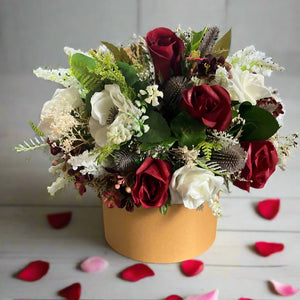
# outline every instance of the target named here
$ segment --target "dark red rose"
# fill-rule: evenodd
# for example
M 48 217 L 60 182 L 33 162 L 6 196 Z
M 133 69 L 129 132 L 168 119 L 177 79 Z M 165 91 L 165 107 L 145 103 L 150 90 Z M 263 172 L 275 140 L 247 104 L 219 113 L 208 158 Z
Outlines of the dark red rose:
M 245 179 L 245 181 L 239 180 L 234 181 L 234 185 L 240 188 L 249 192 L 250 187 L 257 188 L 263 188 L 266 182 L 271 175 L 275 170 L 278 159 L 277 152 L 273 144 L 269 141 L 253 141 L 251 142 L 242 142 L 241 145 L 247 153 L 247 159 L 246 164 L 241 174 L 241 178 Z
M 182 54 L 184 50 L 184 44 L 182 40 L 177 37 L 176 33 L 167 28 L 160 27 L 153 30 L 147 33 L 146 38 L 146 42 L 150 52 L 154 65 L 155 70 L 156 78 L 159 82 L 159 76 L 161 75 L 164 80 L 166 81 L 170 78 L 172 69 L 174 76 L 181 75 L 181 66 Z
M 181 107 L 185 109 L 192 117 L 202 122 L 207 126 L 211 128 L 215 129 L 219 131 L 225 131 L 230 124 L 232 120 L 231 101 L 229 93 L 222 87 L 218 85 L 214 85 L 210 86 L 203 84 L 199 86 L 195 86 L 188 90 L 184 90 L 182 94 L 183 99 L 181 102 Z
M 171 177 L 171 167 L 170 163 L 159 159 L 155 159 L 148 157 L 142 164 L 139 168 L 136 173 L 136 183 L 132 191 L 132 197 L 134 201 L 137 205 L 141 205 L 146 208 L 155 207 L 159 207 L 163 206 L 166 202 L 168 197 L 168 189 Z

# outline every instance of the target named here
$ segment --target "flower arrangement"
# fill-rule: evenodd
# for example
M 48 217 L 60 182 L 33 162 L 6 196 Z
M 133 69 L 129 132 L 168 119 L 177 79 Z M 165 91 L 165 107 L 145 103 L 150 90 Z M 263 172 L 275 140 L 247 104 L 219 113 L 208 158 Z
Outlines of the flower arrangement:
M 110 208 L 117 207 L 132 211 L 135 207 L 158 208 L 162 214 L 166 214 L 169 205 L 181 204 L 190 209 L 201 209 L 206 202 L 216 216 L 222 215 L 218 200 L 219 191 L 228 190 L 230 183 L 246 191 L 251 188 L 262 188 L 277 166 L 284 168 L 291 149 L 296 147 L 297 133 L 282 137 L 278 135 L 284 110 L 277 91 L 265 85 L 264 76 L 270 76 L 273 71 L 284 70 L 263 53 L 250 46 L 229 56 L 231 30 L 218 40 L 219 27 L 206 27 L 199 32 L 178 29 L 174 32 L 166 28 L 157 28 L 147 33 L 146 37 L 135 36 L 124 46 L 119 47 L 104 41 L 98 49 L 85 52 L 67 47 L 63 48 L 69 58 L 70 68 L 51 69 L 39 68 L 33 71 L 38 76 L 61 84 L 65 88 L 56 90 L 51 100 L 44 103 L 39 124 L 29 123 L 38 136 L 14 148 L 19 152 L 47 147 L 54 159 L 49 171 L 58 177 L 47 190 L 52 195 L 72 182 L 82 196 L 88 186 L 94 189 L 101 200 Z

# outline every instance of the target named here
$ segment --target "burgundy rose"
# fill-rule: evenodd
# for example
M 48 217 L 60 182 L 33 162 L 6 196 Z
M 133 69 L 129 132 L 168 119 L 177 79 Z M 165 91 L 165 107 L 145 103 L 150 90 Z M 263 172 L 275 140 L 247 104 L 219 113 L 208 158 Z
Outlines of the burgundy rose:
M 183 99 L 181 102 L 181 107 L 185 109 L 192 117 L 202 122 L 207 126 L 211 128 L 215 129 L 219 131 L 225 131 L 230 124 L 232 120 L 231 101 L 229 93 L 222 87 L 218 85 L 214 85 L 210 86 L 203 84 L 199 86 L 195 86 L 188 90 L 184 90 L 182 94 Z
M 146 208 L 155 207 L 159 207 L 163 206 L 166 202 L 168 197 L 168 189 L 171 177 L 171 167 L 170 163 L 159 159 L 155 159 L 148 157 L 139 168 L 136 173 L 136 183 L 132 190 L 132 197 L 134 201 L 137 205 L 141 205 Z
M 181 64 L 182 54 L 184 50 L 184 44 L 182 40 L 177 37 L 176 33 L 167 28 L 160 27 L 153 30 L 147 33 L 146 40 L 147 45 L 150 51 L 151 56 L 153 61 L 155 70 L 156 78 L 159 81 L 160 74 L 165 81 L 169 79 L 171 75 L 171 69 L 174 76 L 181 75 Z
M 276 150 L 272 143 L 269 141 L 254 141 L 250 142 L 242 142 L 241 145 L 247 153 L 247 159 L 245 167 L 242 171 L 241 176 L 245 181 L 239 180 L 234 181 L 234 185 L 240 188 L 249 192 L 250 186 L 254 188 L 263 188 L 266 182 L 271 175 L 275 170 L 276 165 L 278 162 L 278 158 Z

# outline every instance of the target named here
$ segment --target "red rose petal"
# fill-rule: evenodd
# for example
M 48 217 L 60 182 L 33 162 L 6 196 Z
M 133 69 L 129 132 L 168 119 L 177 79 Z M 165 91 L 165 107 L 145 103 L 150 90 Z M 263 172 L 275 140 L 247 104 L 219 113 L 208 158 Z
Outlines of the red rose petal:
M 257 206 L 257 207 L 259 214 L 263 217 L 267 219 L 271 219 L 275 218 L 279 211 L 280 205 L 280 199 L 266 199 L 268 200 L 260 201 Z
M 129 267 L 122 271 L 121 275 L 122 279 L 133 282 L 137 281 L 146 277 L 152 276 L 156 275 L 155 274 L 152 269 L 147 266 L 147 265 L 140 263 L 139 263 Z
M 81 291 L 81 287 L 80 283 L 75 283 L 59 291 L 58 294 L 63 297 L 70 300 L 78 300 L 80 299 Z
M 24 269 L 17 274 L 17 278 L 18 278 L 25 281 L 36 281 L 40 279 L 45 275 L 46 275 L 49 269 L 49 263 L 44 261 L 38 260 L 36 261 L 30 262 Z
M 200 295 L 196 295 L 190 296 L 184 299 L 187 300 L 218 300 L 218 296 L 219 292 L 218 290 L 215 290 L 211 292 L 206 294 Z
M 187 276 L 194 276 L 198 274 L 203 271 L 204 267 L 204 265 L 202 261 L 198 260 L 186 260 L 181 263 L 181 269 L 183 273 Z
M 274 243 L 264 242 L 260 241 L 262 242 L 257 242 L 255 243 L 255 247 L 258 253 L 265 257 L 270 255 L 274 253 L 283 251 L 284 247 L 284 244 L 280 243 Z
M 65 227 L 70 223 L 72 215 L 72 212 L 69 211 L 69 212 L 58 213 L 54 214 L 48 214 L 47 217 L 49 223 L 52 227 L 56 229 L 60 229 Z
M 298 289 L 290 285 L 283 284 L 279 282 L 272 280 L 270 281 L 273 286 L 274 290 L 280 295 L 285 296 L 290 296 L 296 294 L 298 291 Z
M 166 298 L 164 299 L 167 300 L 183 300 L 183 298 L 177 295 L 171 295 Z

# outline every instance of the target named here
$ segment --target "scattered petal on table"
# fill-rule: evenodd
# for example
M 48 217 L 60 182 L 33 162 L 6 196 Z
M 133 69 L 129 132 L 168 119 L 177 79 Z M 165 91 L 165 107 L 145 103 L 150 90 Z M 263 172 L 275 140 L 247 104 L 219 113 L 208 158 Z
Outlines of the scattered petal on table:
M 94 257 L 90 257 L 83 261 L 83 262 L 80 266 L 80 267 L 84 272 L 91 273 L 99 272 L 106 268 L 108 266 L 108 262 L 102 258 L 101 257 L 93 256 Z
M 177 295 L 171 295 L 166 298 L 164 299 L 167 300 L 183 300 L 183 298 Z
M 240 298 L 237 300 L 253 300 L 250 298 Z
M 122 279 L 129 281 L 133 281 L 131 282 L 137 281 L 146 277 L 152 276 L 156 275 L 155 274 L 151 268 L 144 264 L 140 263 L 139 263 L 129 267 L 122 271 L 121 275 Z
M 211 292 L 206 294 L 198 295 L 189 296 L 183 300 L 218 300 L 219 291 L 217 290 L 215 290 Z
M 280 295 L 285 296 L 290 296 L 296 294 L 298 291 L 298 289 L 290 285 L 284 284 L 281 283 L 273 280 L 270 281 L 273 286 L 274 290 Z
M 275 218 L 279 211 L 280 205 L 280 199 L 269 199 L 261 201 L 260 201 L 257 206 L 258 211 L 261 216 L 267 219 L 271 219 L 270 220 Z
M 192 260 L 187 260 L 182 262 L 181 265 L 181 269 L 183 273 L 187 276 L 194 276 L 198 274 L 203 271 L 204 266 L 203 262 L 199 260 L 195 260 L 196 259 Z
M 30 262 L 24 269 L 17 274 L 17 278 L 18 278 L 25 281 L 36 281 L 40 279 L 45 275 L 46 275 L 49 269 L 49 263 L 45 261 L 38 260 L 36 261 Z
M 59 291 L 58 294 L 63 297 L 69 300 L 78 300 L 80 299 L 81 291 L 81 287 L 80 283 L 75 283 Z
M 52 227 L 56 229 L 60 229 L 65 227 L 70 223 L 72 215 L 72 212 L 69 211 L 69 212 L 58 213 L 54 214 L 48 214 L 47 217 L 49 223 Z
M 257 242 L 255 243 L 255 247 L 258 253 L 262 255 L 263 256 L 268 256 L 274 253 L 283 251 L 284 247 L 284 244 L 280 243 L 274 243 L 264 242 L 260 241 L 262 242 Z

